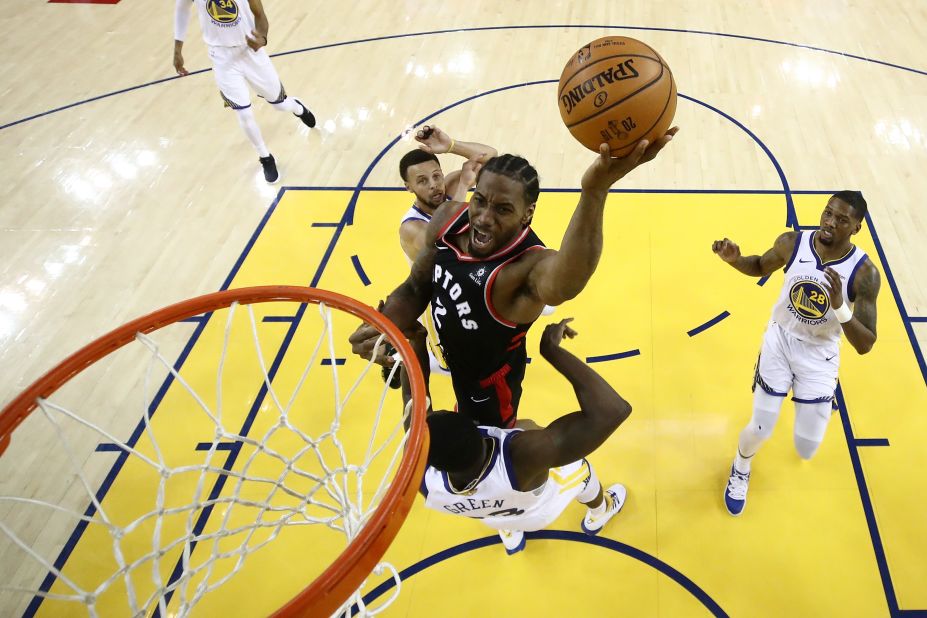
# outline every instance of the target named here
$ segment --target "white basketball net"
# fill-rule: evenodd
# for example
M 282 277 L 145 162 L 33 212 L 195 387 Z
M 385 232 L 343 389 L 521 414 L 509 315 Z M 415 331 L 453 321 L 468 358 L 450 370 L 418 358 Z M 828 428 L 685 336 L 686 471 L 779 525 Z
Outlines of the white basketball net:
M 214 313 L 203 329 L 212 327 L 221 352 L 214 368 L 187 372 L 189 357 L 178 372 L 155 337 L 141 334 L 126 348 L 140 347 L 148 361 L 138 378 L 144 394 L 108 415 L 122 420 L 118 431 L 103 424 L 99 405 L 87 414 L 69 404 L 45 399 L 12 438 L 15 446 L 24 432 L 44 437 L 43 451 L 66 460 L 72 480 L 55 497 L 33 495 L 31 490 L 6 491 L 14 484 L 8 478 L 1 481 L 0 555 L 6 565 L 26 564 L 28 568 L 2 574 L 0 614 L 21 613 L 27 605 L 53 615 L 59 602 L 84 604 L 89 615 L 187 616 L 215 590 L 243 571 L 247 559 L 283 534 L 292 548 L 331 546 L 332 555 L 311 555 L 308 567 L 298 554 L 285 556 L 282 570 L 262 572 L 269 585 L 281 572 L 302 571 L 304 580 L 284 601 L 310 583 L 363 528 L 390 485 L 406 443 L 398 391 L 391 391 L 380 378 L 380 367 L 351 356 L 346 343 L 349 329 L 336 336 L 332 310 L 323 304 L 317 307 L 321 321 L 299 342 L 303 326 L 295 321 L 292 349 L 301 344 L 305 357 L 295 366 L 268 368 L 267 332 L 288 326 L 259 324 L 253 305 L 246 305 L 247 321 L 236 303 L 229 307 L 221 336 L 221 312 Z M 361 615 L 373 615 L 385 608 L 399 592 L 399 579 L 393 566 L 381 562 L 374 572 L 391 571 L 397 583 L 393 596 L 375 608 L 365 607 L 359 590 L 338 612 L 349 616 L 353 604 Z M 230 395 L 245 378 L 229 365 L 257 367 L 253 382 L 262 380 L 267 394 L 260 399 L 260 384 L 253 384 L 249 399 L 230 401 Z M 102 501 L 97 496 L 110 460 L 92 451 L 100 445 L 125 462 Z M 107 571 L 88 581 L 89 568 L 71 563 L 101 552 L 112 553 Z M 187 449 L 181 457 L 172 452 L 177 433 L 194 433 L 197 428 L 208 433 L 189 438 L 199 444 L 193 463 Z M 168 398 L 187 415 L 175 418 L 152 405 L 160 385 L 170 385 L 159 406 L 168 406 Z M 6 452 L 2 472 L 22 477 L 25 470 Z M 293 527 L 308 527 L 342 539 L 322 542 Z M 125 419 L 138 424 L 137 410 L 142 412 L 137 439 L 126 440 Z M 249 401 L 255 401 L 252 423 L 242 430 L 241 419 Z M 127 501 L 119 476 L 131 473 L 134 477 Z M 72 547 L 64 563 L 55 566 L 70 535 Z M 235 345 L 234 340 L 246 340 L 249 323 L 251 346 Z M 31 473 L 44 474 L 41 465 L 31 465 Z M 258 611 L 265 614 L 278 608 L 281 603 Z M 281 303 L 261 303 L 262 309 Z M 308 304 L 307 316 L 317 308 Z

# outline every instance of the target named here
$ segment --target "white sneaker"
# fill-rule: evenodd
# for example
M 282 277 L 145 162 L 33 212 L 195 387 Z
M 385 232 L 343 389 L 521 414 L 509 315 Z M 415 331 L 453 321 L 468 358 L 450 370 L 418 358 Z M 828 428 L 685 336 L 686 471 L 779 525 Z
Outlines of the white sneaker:
M 498 532 L 506 551 L 509 556 L 524 550 L 526 543 L 524 532 L 522 531 L 499 530 Z
M 615 484 L 607 489 L 604 493 L 604 499 L 609 502 L 603 515 L 593 516 L 590 508 L 581 523 L 582 530 L 588 535 L 593 536 L 597 535 L 607 522 L 622 509 L 626 501 L 627 491 L 623 485 L 619 484 Z
M 738 471 L 732 466 L 727 486 L 725 490 L 725 504 L 729 513 L 734 516 L 739 516 L 745 507 L 746 497 L 750 477 L 750 473 L 745 474 Z

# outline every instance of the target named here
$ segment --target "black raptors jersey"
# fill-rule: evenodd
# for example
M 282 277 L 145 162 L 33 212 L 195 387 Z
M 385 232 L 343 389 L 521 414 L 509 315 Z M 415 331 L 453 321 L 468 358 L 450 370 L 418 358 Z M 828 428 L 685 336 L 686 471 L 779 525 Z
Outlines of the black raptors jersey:
M 450 241 L 452 237 L 470 232 L 467 206 L 463 205 L 460 210 L 443 229 L 436 241 L 437 251 L 434 264 L 431 308 L 434 321 L 445 356 L 456 386 L 461 381 L 478 382 L 488 378 L 507 365 L 523 374 L 526 357 L 525 335 L 532 323 L 520 324 L 507 321 L 494 311 L 491 300 L 492 283 L 502 267 L 527 251 L 543 249 L 544 245 L 530 227 L 526 227 L 515 239 L 493 254 L 484 258 L 477 258 L 462 252 Z M 463 403 L 458 392 L 458 405 Z

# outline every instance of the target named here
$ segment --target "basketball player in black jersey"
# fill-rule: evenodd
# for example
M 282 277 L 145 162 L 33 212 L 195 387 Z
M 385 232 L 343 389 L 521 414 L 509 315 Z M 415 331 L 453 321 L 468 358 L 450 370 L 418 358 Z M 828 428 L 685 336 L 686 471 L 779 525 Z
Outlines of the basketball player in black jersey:
M 526 360 L 525 334 L 546 305 L 556 306 L 577 296 L 594 273 L 603 246 L 602 224 L 606 197 L 612 185 L 639 165 L 653 159 L 679 130 L 675 127 L 651 144 L 643 139 L 627 157 L 610 159 L 608 146 L 603 144 L 597 157 L 582 176 L 580 199 L 558 250 L 547 249 L 530 227 L 540 189 L 536 170 L 524 159 L 510 154 L 491 158 L 479 171 L 471 203 L 447 202 L 437 209 L 429 224 L 425 247 L 413 263 L 410 275 L 388 298 L 381 311 L 403 330 L 410 329 L 429 303 L 453 383 L 458 410 L 483 425 L 511 428 L 515 424 Z M 380 333 L 364 324 L 350 338 L 354 353 L 369 359 Z M 379 362 L 391 362 L 380 353 Z

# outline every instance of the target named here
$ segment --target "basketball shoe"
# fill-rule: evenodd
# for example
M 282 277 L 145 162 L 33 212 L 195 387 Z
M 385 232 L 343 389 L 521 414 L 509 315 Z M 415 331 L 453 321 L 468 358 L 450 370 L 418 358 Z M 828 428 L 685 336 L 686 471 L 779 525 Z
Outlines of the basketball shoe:
M 298 99 L 293 99 L 301 106 L 303 110 L 301 114 L 294 114 L 308 127 L 313 129 L 316 125 L 316 120 L 314 116 L 308 108 Z
M 507 553 L 509 555 L 517 553 L 525 549 L 526 545 L 526 539 L 523 531 L 498 530 L 498 532 Z
M 270 154 L 266 157 L 260 157 L 259 160 L 262 166 L 265 180 L 269 184 L 275 184 L 279 178 L 279 175 L 273 155 Z
M 731 515 L 736 516 L 741 514 L 745 506 L 747 490 L 750 477 L 750 473 L 741 473 L 732 465 L 730 475 L 725 491 L 725 504 L 728 511 Z
M 604 513 L 594 516 L 589 508 L 581 524 L 582 530 L 588 535 L 593 536 L 597 535 L 608 521 L 622 509 L 626 501 L 627 491 L 623 485 L 619 484 L 615 484 L 610 487 L 604 492 L 603 499 L 607 501 L 607 505 Z

